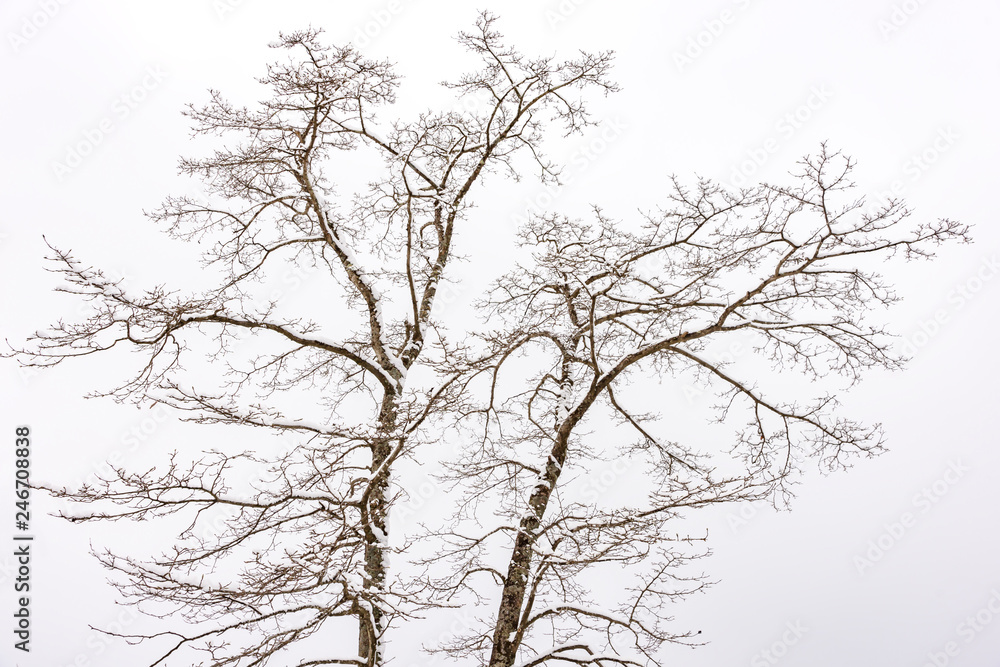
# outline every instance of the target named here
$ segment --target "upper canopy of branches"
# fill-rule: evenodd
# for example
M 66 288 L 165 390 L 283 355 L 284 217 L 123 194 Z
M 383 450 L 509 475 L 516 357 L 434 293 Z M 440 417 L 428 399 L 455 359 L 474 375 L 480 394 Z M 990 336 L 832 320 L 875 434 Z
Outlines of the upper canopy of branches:
M 326 46 L 318 29 L 283 34 L 273 46 L 289 56 L 269 66 L 261 81 L 272 93 L 254 109 L 235 107 L 216 90 L 205 105 L 188 107 L 196 134 L 223 134 L 226 144 L 207 157 L 182 159 L 181 170 L 204 181 L 206 197 L 172 196 L 151 215 L 179 239 L 212 239 L 205 260 L 221 269 L 222 281 L 198 295 L 184 296 L 161 288 L 133 295 L 79 262 L 68 252 L 53 248 L 57 269 L 67 277 L 69 291 L 87 295 L 99 311 L 85 324 L 61 324 L 36 338 L 36 348 L 21 357 L 29 363 L 50 363 L 128 343 L 152 353 L 145 373 L 123 388 L 141 395 L 173 368 L 184 345 L 178 337 L 181 330 L 218 331 L 219 340 L 242 332 L 271 332 L 310 358 L 307 367 L 325 366 L 323 356 L 348 375 L 360 372 L 394 393 L 424 344 L 431 322 L 433 301 L 453 251 L 453 233 L 466 214 L 471 187 L 488 172 L 502 170 L 516 177 L 512 159 L 522 149 L 546 177 L 557 172 L 541 153 L 543 129 L 553 121 L 574 132 L 590 122 L 577 92 L 585 88 L 616 89 L 607 78 L 611 54 L 582 54 L 572 61 L 529 60 L 502 43 L 491 15 L 482 14 L 473 34 L 463 34 L 459 41 L 483 60 L 482 68 L 446 85 L 465 93 L 488 90 L 489 98 L 479 106 L 427 112 L 381 131 L 375 111 L 393 102 L 398 78 L 388 63 L 365 59 L 350 46 Z M 346 337 L 310 313 L 290 313 L 262 294 L 260 285 L 287 271 L 289 265 L 321 269 L 313 279 L 333 281 L 351 309 L 356 329 Z M 360 148 L 374 151 L 383 165 L 369 179 L 370 187 L 348 199 L 333 196 L 334 152 Z M 398 322 L 386 321 L 386 304 L 409 303 L 409 313 Z M 267 367 L 289 368 L 290 357 Z
M 907 259 L 932 257 L 935 245 L 952 240 L 968 241 L 967 226 L 948 220 L 908 225 L 909 211 L 897 200 L 867 209 L 864 200 L 851 196 L 853 160 L 823 147 L 817 155 L 804 158 L 791 186 L 767 185 L 732 193 L 704 179 L 691 188 L 673 179 L 665 208 L 646 216 L 641 228 L 631 233 L 596 209 L 593 222 L 574 221 L 553 213 L 534 218 L 522 231 L 523 244 L 534 248 L 533 263 L 503 276 L 483 305 L 496 332 L 485 337 L 485 357 L 471 352 L 456 367 L 471 375 L 487 373 L 494 388 L 487 416 L 501 408 L 496 388 L 500 370 L 517 351 L 531 346 L 547 352 L 533 379 L 534 389 L 511 399 L 518 404 L 504 418 L 521 415 L 532 425 L 518 436 L 546 441 L 578 422 L 599 397 L 646 438 L 652 436 L 614 400 L 613 388 L 645 367 L 663 377 L 693 376 L 723 392 L 723 417 L 737 401 L 744 401 L 754 415 L 741 441 L 754 468 L 771 461 L 780 464 L 773 474 L 784 477 L 799 457 L 800 446 L 832 467 L 841 466 L 850 454 L 878 450 L 881 440 L 878 429 L 833 417 L 833 399 L 776 401 L 757 389 L 755 382 L 732 375 L 706 352 L 713 343 L 738 334 L 753 336 L 752 346 L 780 370 L 795 370 L 815 380 L 834 372 L 854 383 L 873 367 L 897 368 L 904 359 L 892 349 L 891 338 L 869 313 L 898 299 L 876 269 L 897 253 Z M 788 430 L 805 429 L 797 443 Z M 565 382 L 572 382 L 572 401 L 566 395 Z

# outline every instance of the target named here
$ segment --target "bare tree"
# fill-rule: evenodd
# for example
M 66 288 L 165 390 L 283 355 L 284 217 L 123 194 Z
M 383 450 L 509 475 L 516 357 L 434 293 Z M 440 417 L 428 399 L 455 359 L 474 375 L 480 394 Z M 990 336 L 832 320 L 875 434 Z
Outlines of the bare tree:
M 453 350 L 447 372 L 460 374 L 467 397 L 477 385 L 483 401 L 464 407 L 461 422 L 470 430 L 468 447 L 446 476 L 467 496 L 456 523 L 430 536 L 446 545 L 426 566 L 452 565 L 451 575 L 427 578 L 434 595 L 457 604 L 490 604 L 496 609 L 492 629 L 474 630 L 441 649 L 453 657 L 472 657 L 489 667 L 554 664 L 639 666 L 657 664 L 656 651 L 665 642 L 692 642 L 694 633 L 671 628 L 670 603 L 701 588 L 705 581 L 681 566 L 704 552 L 692 548 L 700 538 L 677 534 L 669 524 L 687 510 L 715 503 L 764 498 L 782 502 L 804 461 L 815 458 L 826 471 L 848 465 L 851 457 L 870 456 L 882 448 L 882 430 L 838 416 L 834 395 L 778 397 L 759 387 L 757 377 L 718 361 L 710 351 L 738 336 L 751 336 L 755 356 L 770 361 L 778 372 L 802 374 L 817 382 L 839 374 L 851 385 L 872 368 L 898 368 L 904 360 L 891 349 L 889 336 L 871 314 L 897 299 L 876 269 L 889 257 L 927 258 L 939 242 L 968 240 L 967 227 L 949 220 L 910 226 L 907 207 L 897 200 L 867 211 L 862 198 L 852 198 L 852 160 L 824 148 L 803 160 L 791 187 L 765 185 L 735 193 L 703 180 L 691 188 L 673 180 L 667 206 L 630 233 L 598 211 L 590 224 L 546 214 L 527 223 L 522 242 L 535 249 L 533 263 L 501 279 L 483 306 L 494 333 L 482 336 L 482 346 Z M 630 408 L 629 383 L 642 377 L 642 387 L 686 379 L 719 391 L 716 420 L 747 419 L 730 450 L 709 442 L 670 442 L 671 426 L 656 426 L 657 413 L 638 414 Z M 596 460 L 624 460 L 620 472 L 634 490 L 630 501 L 616 505 L 585 491 Z M 616 581 L 617 601 L 606 584 L 597 602 L 589 592 L 602 581 Z
M 558 168 L 544 159 L 539 146 L 550 126 L 575 133 L 590 122 L 577 93 L 582 88 L 615 89 L 606 78 L 611 54 L 582 54 L 574 60 L 530 59 L 504 45 L 489 14 L 458 41 L 482 60 L 482 68 L 447 84 L 459 95 L 476 95 L 487 101 L 475 110 L 430 111 L 381 131 L 376 112 L 393 102 L 397 79 L 390 64 L 365 59 L 350 47 L 326 47 L 315 29 L 283 35 L 274 46 L 288 54 L 260 79 L 272 95 L 253 109 L 235 106 L 214 90 L 205 106 L 188 108 L 196 135 L 221 136 L 224 145 L 207 158 L 182 160 L 181 171 L 205 182 L 207 198 L 173 197 L 151 215 L 175 237 L 208 245 L 205 260 L 219 280 L 199 294 L 184 294 L 162 287 L 135 294 L 54 246 L 52 258 L 67 282 L 62 291 L 90 300 L 94 314 L 81 323 L 58 323 L 15 352 L 24 364 L 42 366 L 127 346 L 145 357 L 137 374 L 104 396 L 169 405 L 193 422 L 264 428 L 282 438 L 275 451 L 245 451 L 239 436 L 189 460 L 176 453 L 165 466 L 144 472 L 119 469 L 95 486 L 50 491 L 85 508 L 65 514 L 72 521 L 143 521 L 180 512 L 190 521 L 171 551 L 153 559 L 104 551 L 99 559 L 119 576 L 117 588 L 153 616 L 179 611 L 192 628 L 127 637 L 160 643 L 158 665 L 177 659 L 214 667 L 267 664 L 273 659 L 294 665 L 382 664 L 382 639 L 392 620 L 413 610 L 418 601 L 387 579 L 387 517 L 394 499 L 389 483 L 393 465 L 421 442 L 425 420 L 451 404 L 448 382 L 431 391 L 407 386 L 407 375 L 434 341 L 434 303 L 477 183 L 491 172 L 517 177 L 516 155 L 523 152 L 545 179 L 558 179 Z M 334 193 L 336 158 L 354 149 L 370 151 L 380 166 L 370 177 L 371 186 L 350 199 Z M 289 266 L 305 267 L 319 286 L 307 312 L 294 312 L 289 300 L 261 298 Z M 339 619 L 355 619 L 359 629 L 358 654 L 331 643 L 328 627 Z M 206 533 L 198 527 L 222 516 L 226 528 Z M 206 371 L 222 370 L 213 389 L 206 389 Z

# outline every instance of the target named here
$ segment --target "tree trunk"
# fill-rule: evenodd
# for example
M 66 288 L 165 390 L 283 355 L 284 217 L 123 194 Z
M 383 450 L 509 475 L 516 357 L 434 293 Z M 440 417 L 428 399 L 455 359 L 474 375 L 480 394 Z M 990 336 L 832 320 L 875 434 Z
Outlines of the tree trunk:
M 569 433 L 568 427 L 561 429 L 550 453 L 545 470 L 529 499 L 529 508 L 522 517 L 504 586 L 493 641 L 493 650 L 488 667 L 509 667 L 513 665 L 521 638 L 517 635 L 530 571 L 535 537 L 566 458 Z
M 387 538 L 387 501 L 389 482 L 389 473 L 386 469 L 375 477 L 392 452 L 391 433 L 395 427 L 398 414 L 396 396 L 387 392 L 383 398 L 378 421 L 380 436 L 372 445 L 372 458 L 370 470 L 373 477 L 367 503 L 367 519 L 364 523 L 365 551 L 365 587 L 378 593 L 383 589 L 386 575 L 384 560 L 384 551 Z M 380 637 L 383 626 L 383 612 L 378 603 L 372 601 L 370 615 L 363 609 L 359 609 L 359 656 L 366 659 L 371 667 L 381 665 L 383 660 Z

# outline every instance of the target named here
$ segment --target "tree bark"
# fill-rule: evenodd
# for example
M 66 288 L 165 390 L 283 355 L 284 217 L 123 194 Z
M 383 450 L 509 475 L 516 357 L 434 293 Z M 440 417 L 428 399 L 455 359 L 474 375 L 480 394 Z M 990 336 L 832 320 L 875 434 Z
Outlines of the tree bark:
M 362 509 L 366 514 L 364 525 L 365 551 L 365 588 L 377 593 L 384 588 L 385 576 L 384 550 L 387 538 L 387 502 L 389 482 L 389 471 L 381 469 L 392 452 L 392 441 L 390 435 L 395 427 L 398 415 L 397 399 L 395 393 L 387 392 L 383 397 L 379 417 L 379 436 L 372 445 L 372 458 L 370 468 L 372 477 L 366 507 Z M 382 664 L 380 638 L 383 622 L 383 610 L 373 601 L 370 615 L 359 609 L 359 656 L 366 659 L 369 666 L 374 667 Z
M 509 667 L 513 665 L 521 638 L 518 631 L 524 598 L 530 572 L 534 544 L 542 519 L 566 458 L 570 429 L 564 424 L 558 433 L 557 438 L 550 452 L 545 469 L 529 500 L 529 508 L 521 519 L 511 560 L 505 580 L 493 641 L 493 650 L 488 667 Z

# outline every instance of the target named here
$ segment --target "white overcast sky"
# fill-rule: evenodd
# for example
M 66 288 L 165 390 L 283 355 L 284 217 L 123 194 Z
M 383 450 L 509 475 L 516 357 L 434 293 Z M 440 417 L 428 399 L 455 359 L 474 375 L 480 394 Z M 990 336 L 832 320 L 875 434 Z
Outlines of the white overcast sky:
M 250 101 L 260 92 L 252 83 L 275 54 L 265 47 L 282 30 L 321 26 L 331 41 L 364 43 L 367 54 L 393 60 L 404 77 L 398 112 L 412 113 L 444 97 L 433 85 L 464 67 L 453 35 L 472 26 L 478 8 L 494 10 L 509 41 L 528 54 L 573 54 L 577 49 L 617 51 L 614 75 L 623 91 L 590 106 L 603 125 L 560 145 L 572 182 L 551 205 L 574 215 L 593 202 L 620 219 L 657 206 L 667 175 L 700 175 L 731 183 L 741 178 L 778 180 L 823 139 L 857 158 L 856 182 L 869 195 L 896 188 L 922 219 L 952 218 L 974 225 L 975 244 L 944 248 L 935 262 L 886 267 L 904 301 L 886 317 L 913 344 L 914 360 L 904 373 L 874 375 L 843 398 L 845 414 L 885 425 L 890 452 L 838 475 L 806 475 L 790 513 L 752 505 L 702 513 L 696 521 L 709 530 L 714 556 L 699 563 L 718 584 L 675 610 L 680 626 L 701 629 L 706 647 L 666 651 L 667 664 L 689 667 L 780 664 L 814 667 L 934 664 L 974 667 L 996 664 L 1000 643 L 1000 599 L 1000 451 L 997 446 L 996 337 L 1000 242 L 996 214 L 1000 5 L 994 1 L 843 0 L 836 2 L 757 0 L 689 2 L 362 0 L 351 2 L 235 0 L 175 0 L 164 4 L 105 0 L 6 0 L 0 7 L 0 75 L 3 85 L 0 238 L 0 307 L 3 336 L 14 342 L 61 317 L 73 319 L 73 302 L 52 292 L 57 279 L 44 271 L 42 235 L 93 264 L 130 278 L 184 284 L 187 249 L 168 243 L 140 214 L 185 185 L 176 177 L 176 159 L 186 152 L 187 122 L 178 111 L 213 87 Z M 80 396 L 125 376 L 128 359 L 86 361 L 27 377 L 8 361 L 0 365 L 3 435 L 11 446 L 0 460 L 0 490 L 13 487 L 13 429 L 24 423 L 33 428 L 35 476 L 67 483 L 85 477 L 111 455 L 137 465 L 180 438 L 209 443 L 212 437 L 157 413 Z M 87 625 L 109 625 L 121 614 L 87 545 L 133 540 L 132 526 L 78 527 L 42 515 L 46 499 L 34 496 L 33 652 L 14 652 L 9 628 L 14 602 L 10 555 L 0 558 L 0 664 L 27 667 L 140 664 L 119 646 L 107 646 Z M 530 177 L 517 184 L 495 179 L 458 241 L 460 252 L 502 268 L 513 217 L 544 192 Z M 467 267 L 462 289 L 471 299 L 484 284 Z M 688 404 L 681 389 L 663 396 L 665 404 Z M 137 431 L 143 447 L 131 452 L 122 442 Z M 13 524 L 13 493 L 4 491 L 9 522 Z M 595 159 L 571 161 L 589 146 Z M 406 656 L 398 665 L 420 664 L 422 658 Z

